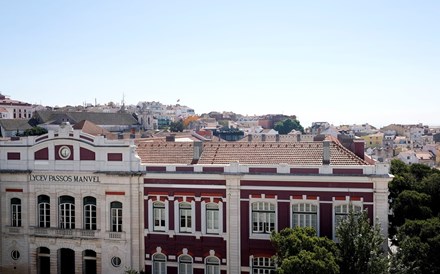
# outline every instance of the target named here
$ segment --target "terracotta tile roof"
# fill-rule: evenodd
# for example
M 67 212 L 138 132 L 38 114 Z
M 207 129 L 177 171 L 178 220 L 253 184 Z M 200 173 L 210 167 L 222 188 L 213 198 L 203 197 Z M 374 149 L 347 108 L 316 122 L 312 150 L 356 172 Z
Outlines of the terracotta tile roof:
M 193 142 L 170 142 L 156 141 L 154 142 L 139 142 L 137 148 L 137 152 L 140 158 L 142 163 L 167 164 L 191 164 L 193 160 Z
M 100 127 L 93 123 L 87 120 L 82 120 L 74 125 L 73 128 L 74 129 L 80 129 L 84 132 L 95 136 L 101 135 L 105 135 L 108 139 L 112 139 L 116 138 L 116 136 L 105 129 L 101 127 Z
M 203 151 L 197 164 L 228 164 L 232 162 L 237 161 L 242 164 L 276 164 L 285 163 L 291 165 L 322 165 L 323 159 L 323 142 L 302 142 L 278 143 L 254 142 L 250 143 L 234 142 L 208 142 L 203 144 Z M 193 163 L 193 143 L 163 143 L 151 142 L 149 143 L 139 143 L 137 151 L 143 163 L 148 163 L 189 164 Z M 345 165 L 349 166 L 358 165 L 370 165 L 337 142 L 330 142 L 330 165 Z

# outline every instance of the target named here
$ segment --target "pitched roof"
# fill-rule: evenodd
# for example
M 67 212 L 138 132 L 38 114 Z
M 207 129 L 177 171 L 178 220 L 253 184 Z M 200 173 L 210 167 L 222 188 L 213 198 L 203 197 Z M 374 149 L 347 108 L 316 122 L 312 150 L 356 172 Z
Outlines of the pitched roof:
M 167 164 L 191 164 L 193 160 L 193 143 L 191 142 L 186 143 L 166 142 L 158 141 L 160 142 L 143 142 L 138 144 L 137 151 L 142 163 Z
M 95 136 L 102 135 L 106 135 L 108 139 L 111 139 L 110 136 L 114 137 L 112 133 L 111 133 L 107 130 L 101 127 L 100 127 L 93 123 L 87 120 L 82 120 L 74 125 L 73 128 L 74 129 L 78 129 L 82 130 L 82 132 L 90 134 Z
M 33 127 L 29 124 L 28 120 L 22 119 L 0 119 L 0 124 L 6 131 L 21 130 L 31 129 Z
M 323 142 L 291 142 L 275 143 L 257 142 L 251 143 L 229 142 L 208 142 L 203 144 L 203 149 L 197 164 L 228 164 L 237 160 L 242 164 L 276 164 L 285 163 L 291 165 L 322 165 L 323 159 Z M 152 142 L 148 143 L 139 143 L 137 151 L 143 163 L 168 164 L 189 164 L 193 163 L 194 147 L 193 143 L 163 143 Z M 367 162 L 360 158 L 337 142 L 330 142 L 330 165 L 369 165 Z
M 115 113 L 93 112 L 71 112 L 55 111 L 46 110 L 42 111 L 38 111 L 35 113 L 39 116 L 40 123 L 48 123 L 59 120 L 60 117 L 68 117 L 71 123 L 75 124 L 81 121 L 86 120 L 90 121 L 97 125 L 134 125 L 138 123 L 136 119 L 132 115 L 128 113 Z

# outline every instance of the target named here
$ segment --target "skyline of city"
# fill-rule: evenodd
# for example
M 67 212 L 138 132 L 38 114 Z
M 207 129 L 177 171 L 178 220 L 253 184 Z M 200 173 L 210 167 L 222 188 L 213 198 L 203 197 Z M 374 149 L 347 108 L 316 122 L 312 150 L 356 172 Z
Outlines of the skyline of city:
M 9 2 L 0 4 L 0 35 L 7 38 L 7 42 L 0 44 L 0 91 L 16 99 L 46 105 L 81 105 L 85 102 L 94 103 L 120 102 L 124 94 L 126 104 L 135 104 L 139 101 L 152 100 L 170 104 L 177 102 L 192 106 L 198 114 L 213 111 L 231 111 L 245 115 L 276 113 L 296 115 L 303 125 L 308 125 L 315 121 L 327 121 L 336 125 L 345 124 L 368 123 L 378 127 L 394 123 L 440 125 L 436 103 L 440 100 L 438 71 L 440 40 L 437 26 L 440 22 L 436 13 L 440 6 L 435 0 L 418 3 L 396 1 L 359 3 L 347 1 L 329 3 L 325 1 L 309 2 L 278 1 L 269 3 L 249 1 L 209 3 L 198 1 L 149 3 L 142 1 L 121 2 L 117 1 L 96 2 L 76 1 L 71 3 L 29 2 Z

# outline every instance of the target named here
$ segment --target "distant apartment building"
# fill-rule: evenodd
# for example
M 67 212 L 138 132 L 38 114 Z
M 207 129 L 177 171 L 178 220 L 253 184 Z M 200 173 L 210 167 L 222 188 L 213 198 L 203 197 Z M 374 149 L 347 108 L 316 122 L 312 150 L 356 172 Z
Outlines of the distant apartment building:
M 0 93 L 0 119 L 29 119 L 32 117 L 34 110 L 32 104 L 27 103 L 20 101 L 11 99 L 7 96 Z

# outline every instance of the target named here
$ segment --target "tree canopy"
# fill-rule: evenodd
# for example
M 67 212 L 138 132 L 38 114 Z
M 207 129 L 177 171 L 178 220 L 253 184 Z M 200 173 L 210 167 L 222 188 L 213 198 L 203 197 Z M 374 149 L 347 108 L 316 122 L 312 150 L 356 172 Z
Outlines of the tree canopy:
M 367 211 L 355 212 L 350 208 L 350 211 L 347 218 L 343 219 L 337 228 L 336 233 L 338 240 L 338 246 L 340 253 L 340 273 L 347 274 L 353 273 L 364 274 L 374 274 L 387 273 L 388 265 L 388 261 L 383 248 L 385 240 L 381 233 L 380 224 L 370 225 L 369 220 L 367 215 Z
M 289 133 L 293 130 L 296 130 L 301 132 L 304 133 L 304 129 L 301 125 L 299 121 L 295 119 L 286 119 L 284 120 L 279 122 L 275 124 L 274 128 L 279 134 L 283 134 L 284 135 Z
M 334 242 L 325 237 L 318 237 L 315 230 L 310 227 L 297 227 L 293 228 L 286 228 L 279 232 L 273 232 L 271 236 L 271 242 L 277 251 L 275 257 L 278 266 L 277 273 L 281 274 L 298 273 L 311 274 L 316 273 L 327 274 L 339 273 L 339 267 L 337 263 L 337 248 Z

